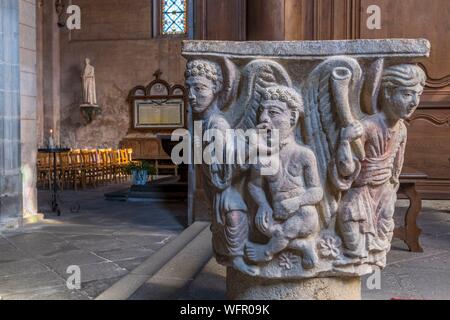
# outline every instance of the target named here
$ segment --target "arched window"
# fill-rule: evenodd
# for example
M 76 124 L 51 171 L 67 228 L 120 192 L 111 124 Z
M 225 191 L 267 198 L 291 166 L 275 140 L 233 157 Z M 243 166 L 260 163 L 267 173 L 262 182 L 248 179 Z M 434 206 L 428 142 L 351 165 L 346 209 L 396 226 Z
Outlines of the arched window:
M 165 36 L 173 36 L 188 37 L 192 32 L 192 11 L 191 4 L 192 0 L 154 0 L 154 21 L 155 19 L 154 28 L 154 36 L 158 37 Z

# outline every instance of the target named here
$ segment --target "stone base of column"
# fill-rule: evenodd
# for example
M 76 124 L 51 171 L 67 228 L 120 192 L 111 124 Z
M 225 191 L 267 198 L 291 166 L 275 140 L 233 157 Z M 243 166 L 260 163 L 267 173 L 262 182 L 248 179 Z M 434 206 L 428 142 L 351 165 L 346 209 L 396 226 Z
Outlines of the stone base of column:
M 256 278 L 245 275 L 229 267 L 227 273 L 227 298 L 231 300 L 361 300 L 361 277 L 332 278 L 318 278 L 302 280 L 269 280 L 260 278 Z

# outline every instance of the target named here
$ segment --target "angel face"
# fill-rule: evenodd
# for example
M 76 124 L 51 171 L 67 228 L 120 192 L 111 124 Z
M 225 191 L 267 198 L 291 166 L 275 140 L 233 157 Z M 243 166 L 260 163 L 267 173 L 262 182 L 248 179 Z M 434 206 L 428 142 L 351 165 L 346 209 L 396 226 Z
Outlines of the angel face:
M 199 114 L 203 113 L 211 106 L 215 99 L 215 86 L 213 81 L 201 76 L 196 76 L 194 77 L 189 77 L 186 82 L 187 87 L 189 94 L 189 101 L 194 113 L 198 113 Z
M 282 141 L 289 137 L 293 130 L 292 123 L 292 116 L 293 118 L 292 110 L 288 107 L 287 103 L 275 100 L 267 100 L 262 102 L 259 108 L 258 113 L 258 124 L 257 129 L 273 130 L 275 129 L 279 131 L 279 135 L 281 140 Z
M 413 87 L 403 87 L 389 88 L 385 89 L 385 100 L 386 104 L 384 107 L 384 111 L 388 116 L 390 118 L 394 120 L 399 120 L 401 119 L 406 120 L 410 118 L 416 110 L 420 102 L 420 98 L 423 93 L 423 87 L 420 83 Z

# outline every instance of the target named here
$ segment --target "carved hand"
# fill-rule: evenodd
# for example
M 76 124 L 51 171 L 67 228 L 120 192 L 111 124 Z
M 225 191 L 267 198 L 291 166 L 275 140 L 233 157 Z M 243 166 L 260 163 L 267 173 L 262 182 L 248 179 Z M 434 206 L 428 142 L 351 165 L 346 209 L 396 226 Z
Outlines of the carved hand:
M 390 180 L 391 184 L 396 185 L 398 185 L 400 183 L 399 179 L 395 174 Z
M 256 225 L 261 232 L 266 236 L 270 236 L 270 231 L 269 229 L 270 225 L 270 220 L 273 214 L 273 209 L 269 206 L 263 206 L 258 209 L 258 212 L 256 216 Z
M 362 137 L 364 130 L 363 126 L 358 122 L 354 122 L 353 124 L 341 130 L 341 139 L 344 141 L 352 142 Z

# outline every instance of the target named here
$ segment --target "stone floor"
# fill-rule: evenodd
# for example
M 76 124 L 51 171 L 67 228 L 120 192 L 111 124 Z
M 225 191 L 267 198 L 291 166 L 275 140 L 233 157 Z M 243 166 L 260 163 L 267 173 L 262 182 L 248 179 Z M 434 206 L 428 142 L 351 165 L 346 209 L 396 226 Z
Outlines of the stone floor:
M 69 191 L 61 193 L 62 217 L 57 217 L 53 214 L 46 214 L 45 222 L 28 226 L 18 232 L 8 232 L 0 234 L 0 297 L 5 300 L 14 299 L 88 299 L 94 298 L 144 261 L 184 229 L 185 215 L 187 208 L 185 203 L 143 203 L 109 202 L 104 199 L 104 193 L 123 188 L 123 184 L 98 189 L 77 192 Z M 66 286 L 66 279 L 70 276 L 66 269 L 72 265 L 80 266 L 81 271 L 82 289 L 78 291 L 69 291 Z M 39 212 L 49 212 L 50 193 L 42 191 L 39 195 Z M 81 209 L 76 213 L 70 211 L 77 208 L 79 203 Z
M 425 252 L 423 253 L 414 253 L 408 252 L 403 242 L 396 239 L 393 243 L 392 250 L 388 256 L 388 265 L 381 275 L 381 290 L 369 290 L 364 285 L 363 297 L 367 300 L 405 299 L 422 300 L 450 300 L 450 201 L 423 201 L 424 208 L 419 219 L 419 226 L 424 230 L 420 240 Z M 404 211 L 407 203 L 399 200 L 400 211 Z M 401 217 L 400 213 L 397 218 Z
M 15 299 L 90 299 L 94 298 L 140 264 L 183 230 L 185 221 L 186 203 L 142 203 L 108 202 L 103 199 L 103 193 L 124 187 L 116 185 L 108 188 L 78 192 L 63 192 L 62 197 L 63 216 L 59 218 L 51 214 L 47 214 L 45 223 L 29 226 L 19 232 L 11 232 L 0 234 L 0 295 L 4 300 Z M 418 223 L 424 230 L 421 241 L 425 250 L 423 254 L 409 252 L 401 241 L 395 240 L 388 258 L 388 267 L 381 273 L 381 290 L 368 290 L 363 280 L 363 298 L 367 300 L 380 299 L 450 299 L 450 201 L 425 201 L 423 211 Z M 192 287 L 182 298 L 187 299 L 224 299 L 225 293 L 224 268 L 210 263 L 198 276 Z M 78 291 L 70 291 L 66 288 L 67 266 L 76 265 L 81 266 L 82 276 L 82 289 Z M 42 191 L 39 195 L 41 212 L 49 212 L 49 193 Z M 397 218 L 400 222 L 407 203 L 399 200 Z M 76 207 L 77 200 L 82 209 L 77 213 L 72 213 L 70 207 Z

